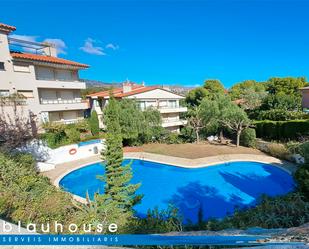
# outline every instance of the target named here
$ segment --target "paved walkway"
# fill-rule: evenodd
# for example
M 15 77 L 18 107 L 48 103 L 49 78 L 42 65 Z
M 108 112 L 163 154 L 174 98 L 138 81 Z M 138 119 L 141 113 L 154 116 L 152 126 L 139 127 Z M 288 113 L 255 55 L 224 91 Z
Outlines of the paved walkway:
M 249 154 L 233 154 L 213 156 L 203 158 L 193 159 L 182 158 L 150 153 L 142 152 L 129 152 L 124 154 L 124 158 L 129 158 L 145 160 L 159 163 L 168 164 L 175 166 L 189 168 L 208 167 L 227 162 L 240 161 L 250 161 L 266 163 L 279 167 L 285 170 L 291 174 L 295 172 L 296 168 L 296 165 L 270 156 L 265 155 Z M 50 178 L 52 183 L 58 187 L 60 179 L 70 172 L 90 164 L 101 161 L 100 156 L 94 156 L 87 158 L 67 163 L 56 165 L 55 169 L 47 172 L 41 173 Z

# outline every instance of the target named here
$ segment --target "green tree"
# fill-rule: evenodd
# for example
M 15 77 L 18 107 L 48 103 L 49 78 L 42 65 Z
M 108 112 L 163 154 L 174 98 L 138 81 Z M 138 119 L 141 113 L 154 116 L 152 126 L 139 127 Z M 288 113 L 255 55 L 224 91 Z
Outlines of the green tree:
M 201 103 L 200 105 L 202 118 L 204 123 L 205 123 L 205 128 L 207 133 L 212 132 L 216 132 L 218 128 L 218 123 L 217 121 L 220 114 L 219 105 L 217 100 L 214 100 L 204 99 Z
M 245 80 L 245 81 L 238 83 L 233 86 L 232 87 L 229 92 L 229 94 L 232 100 L 240 99 L 244 97 L 245 94 L 246 96 L 247 91 L 253 92 L 257 94 L 261 93 L 265 93 L 265 84 L 260 82 L 256 82 L 255 80 Z
M 240 98 L 244 101 L 240 102 L 240 104 L 241 107 L 246 110 L 253 110 L 257 109 L 261 106 L 263 101 L 267 95 L 267 92 L 265 91 L 255 91 L 255 90 L 251 88 L 247 88 L 249 89 L 244 90 L 240 96 Z
M 200 132 L 205 126 L 205 124 L 203 120 L 202 109 L 198 106 L 192 107 L 194 108 L 188 110 L 188 117 L 189 115 L 188 122 L 188 126 L 192 128 L 194 130 L 196 137 L 196 143 L 198 144 L 200 141 Z
M 200 105 L 188 110 L 189 119 L 188 117 L 188 126 L 192 128 L 195 132 L 196 138 L 196 143 L 200 143 L 200 132 L 203 128 L 204 129 L 209 132 L 215 130 L 217 127 L 217 118 L 219 115 L 219 109 L 217 101 L 213 100 L 205 99 L 203 99 Z
M 236 132 L 237 139 L 236 140 L 236 145 L 238 148 L 240 141 L 240 137 L 243 130 L 247 128 L 250 124 L 250 121 L 245 111 L 237 106 L 237 105 L 233 103 L 229 103 L 231 104 L 226 105 L 222 111 L 222 116 L 220 117 L 220 121 L 223 125 L 224 126 L 233 131 Z
M 136 102 L 136 101 L 128 99 L 124 99 L 118 102 L 120 107 L 119 110 L 119 123 L 121 128 L 121 132 L 124 144 L 133 144 L 137 141 L 139 133 L 141 132 L 143 120 L 143 116 L 142 112 L 138 106 Z
M 277 109 L 290 111 L 294 111 L 301 110 L 301 96 L 296 94 L 296 95 L 291 94 L 291 95 L 281 92 L 280 92 L 276 94 L 268 94 L 268 95 L 263 101 L 261 108 L 263 110 L 268 110 Z
M 88 122 L 89 122 L 89 125 L 92 135 L 97 136 L 95 135 L 99 135 L 100 130 L 99 125 L 99 121 L 97 113 L 94 109 L 91 113 L 91 115 Z
M 209 95 L 209 97 L 213 99 L 216 96 L 220 95 L 224 95 L 225 93 L 225 89 L 223 85 L 219 80 L 213 79 L 209 79 L 204 82 L 204 88 L 208 91 Z
M 143 118 L 143 120 L 141 124 L 141 130 L 139 136 L 140 142 L 145 143 L 153 141 L 159 141 L 161 138 L 162 134 L 164 134 L 165 130 L 161 125 L 162 121 L 160 112 L 159 111 L 155 109 L 148 108 L 142 112 Z
M 308 85 L 308 84 L 305 77 L 285 77 L 281 78 L 277 77 L 273 77 L 275 78 L 270 78 L 266 83 L 266 90 L 271 94 L 285 94 L 291 96 L 300 96 L 300 92 L 299 89 Z
M 105 182 L 104 193 L 103 195 L 97 195 L 96 199 L 101 207 L 111 207 L 110 210 L 113 210 L 113 215 L 116 215 L 123 222 L 133 216 L 132 207 L 139 201 L 141 197 L 135 195 L 136 190 L 139 188 L 140 184 L 129 184 L 132 177 L 132 173 L 131 164 L 123 166 L 122 163 L 123 159 L 122 138 L 119 118 L 120 110 L 120 104 L 112 97 L 111 97 L 108 104 L 105 109 L 104 112 L 107 134 L 105 143 L 106 147 L 102 153 L 102 157 L 105 162 L 104 166 L 105 170 L 105 176 L 99 176 L 97 177 Z
M 186 96 L 185 101 L 189 107 L 192 106 L 190 107 L 198 106 L 202 100 L 204 98 L 208 96 L 209 96 L 209 92 L 203 87 L 197 87 L 188 92 Z

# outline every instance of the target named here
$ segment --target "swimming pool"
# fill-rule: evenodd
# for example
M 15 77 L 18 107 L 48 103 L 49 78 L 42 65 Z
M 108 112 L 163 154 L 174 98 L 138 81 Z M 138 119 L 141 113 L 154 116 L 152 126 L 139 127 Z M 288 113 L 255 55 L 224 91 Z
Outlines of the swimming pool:
M 133 175 L 132 183 L 142 183 L 137 193 L 144 195 L 141 203 L 135 206 L 135 211 L 139 217 L 144 217 L 147 213 L 148 209 L 152 209 L 156 207 L 160 209 L 166 209 L 170 203 L 176 206 L 183 217 L 186 224 L 189 220 L 195 224 L 198 220 L 198 213 L 202 209 L 203 218 L 206 219 L 212 217 L 221 218 L 234 211 L 235 206 L 244 207 L 255 205 L 258 198 L 263 194 L 271 196 L 281 195 L 289 192 L 293 190 L 295 185 L 292 176 L 285 171 L 272 165 L 255 162 L 231 162 L 203 168 L 184 168 L 141 160 L 134 159 L 132 163 Z M 67 191 L 84 198 L 87 190 L 91 198 L 96 191 L 103 193 L 104 183 L 97 179 L 95 175 L 101 175 L 105 173 L 101 163 L 95 163 L 76 170 L 68 174 L 62 178 L 59 184 Z M 130 160 L 124 160 L 124 164 L 130 162 Z

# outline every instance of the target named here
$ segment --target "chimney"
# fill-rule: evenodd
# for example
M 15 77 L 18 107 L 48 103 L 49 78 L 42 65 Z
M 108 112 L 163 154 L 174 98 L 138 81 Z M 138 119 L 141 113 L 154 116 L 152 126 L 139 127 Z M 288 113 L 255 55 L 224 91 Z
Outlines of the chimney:
M 43 53 L 48 56 L 57 57 L 57 50 L 55 46 L 55 44 L 49 43 L 43 43 L 47 46 L 43 48 Z
M 132 84 L 128 79 L 127 81 L 123 83 L 123 93 L 126 93 L 132 91 Z

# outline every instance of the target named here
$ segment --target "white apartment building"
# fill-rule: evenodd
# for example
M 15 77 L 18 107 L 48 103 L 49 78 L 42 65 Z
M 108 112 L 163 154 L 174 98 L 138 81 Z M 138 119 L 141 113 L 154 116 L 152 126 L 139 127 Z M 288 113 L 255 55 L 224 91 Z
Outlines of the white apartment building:
M 157 109 L 160 111 L 162 118 L 162 126 L 167 129 L 173 132 L 179 132 L 180 127 L 186 124 L 188 122 L 185 120 L 180 120 L 179 114 L 187 111 L 187 107 L 180 107 L 179 101 L 185 97 L 180 95 L 179 95 L 157 86 L 151 86 L 147 87 L 143 85 L 139 85 L 128 81 L 123 83 L 123 87 L 119 88 L 112 89 L 112 95 L 117 99 L 127 98 L 136 100 L 142 110 L 144 110 L 149 107 Z M 110 96 L 111 91 L 103 91 L 88 95 L 88 97 L 90 100 L 90 106 L 91 110 L 95 110 L 97 112 L 99 119 L 101 128 L 104 128 L 104 121 L 103 110 L 106 105 Z
M 87 102 L 82 100 L 81 95 L 81 90 L 86 88 L 85 83 L 79 80 L 79 70 L 88 68 L 88 65 L 83 64 L 63 59 L 57 57 L 57 51 L 53 44 L 31 42 L 18 40 L 10 37 L 10 33 L 16 29 L 15 27 L 0 23 L 0 97 L 8 97 L 13 94 L 24 95 L 23 105 L 24 113 L 31 113 L 35 116 L 38 123 L 47 122 L 55 122 L 72 123 L 84 118 L 84 112 L 88 107 Z M 15 44 L 20 45 L 24 47 L 23 51 L 34 51 L 30 53 L 24 52 L 13 52 L 9 49 Z M 5 112 L 9 113 L 11 108 L 4 104 L 1 109 Z

